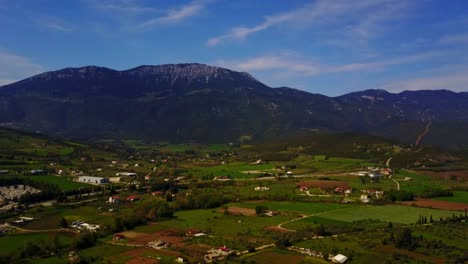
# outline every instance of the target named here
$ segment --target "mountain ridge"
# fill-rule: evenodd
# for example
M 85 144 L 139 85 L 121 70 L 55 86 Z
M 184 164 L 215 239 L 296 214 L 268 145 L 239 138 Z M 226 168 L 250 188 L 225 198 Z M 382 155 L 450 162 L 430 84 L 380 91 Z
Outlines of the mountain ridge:
M 398 93 L 391 93 L 384 90 L 372 89 L 350 93 L 335 97 L 312 93 L 289 87 L 272 88 L 262 83 L 249 74 L 203 64 L 184 63 L 186 64 L 144 65 L 121 71 L 95 66 L 68 68 L 39 74 L 12 84 L 0 87 L 0 124 L 10 124 L 15 127 L 30 130 L 40 130 L 50 134 L 76 138 L 140 138 L 150 140 L 173 140 L 178 141 L 191 140 L 224 142 L 235 140 L 244 135 L 263 137 L 288 134 L 301 129 L 317 129 L 341 132 L 357 132 L 397 139 L 404 142 L 412 142 L 428 121 L 432 121 L 434 130 L 442 134 L 433 138 L 429 132 L 427 143 L 451 146 L 458 142 L 452 142 L 442 131 L 445 124 L 462 128 L 458 133 L 464 132 L 468 117 L 468 93 L 458 93 L 446 90 L 407 91 Z M 467 140 L 462 140 L 461 145 L 468 144 Z

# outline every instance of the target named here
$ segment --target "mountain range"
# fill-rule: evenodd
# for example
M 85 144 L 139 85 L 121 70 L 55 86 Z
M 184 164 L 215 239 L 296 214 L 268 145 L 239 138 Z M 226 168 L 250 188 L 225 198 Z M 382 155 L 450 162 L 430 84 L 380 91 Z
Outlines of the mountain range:
M 0 125 L 69 138 L 85 140 L 104 139 L 138 139 L 148 141 L 173 141 L 226 142 L 235 141 L 244 136 L 259 138 L 282 136 L 303 131 L 355 132 L 381 136 L 413 144 L 425 143 L 448 147 L 468 147 L 468 93 L 457 93 L 446 90 L 405 91 L 397 94 L 381 90 L 367 90 L 334 97 L 330 97 L 285 87 L 271 88 L 257 80 L 248 73 L 238 72 L 223 68 L 194 63 L 190 64 L 173 64 L 154 66 L 142 66 L 122 71 L 93 66 L 63 69 L 39 74 L 21 81 L 0 87 Z

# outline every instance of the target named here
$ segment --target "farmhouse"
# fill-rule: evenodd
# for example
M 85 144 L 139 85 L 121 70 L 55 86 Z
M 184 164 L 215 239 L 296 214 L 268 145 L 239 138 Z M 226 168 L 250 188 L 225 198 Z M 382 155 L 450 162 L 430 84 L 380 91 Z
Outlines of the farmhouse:
M 186 232 L 186 236 L 191 237 L 199 237 L 207 235 L 201 231 L 197 229 L 188 229 Z
M 116 196 L 113 196 L 109 197 L 108 202 L 111 203 L 119 203 L 120 201 L 120 196 L 114 195 Z
M 115 174 L 117 175 L 115 176 L 126 177 L 136 177 L 137 175 L 136 173 L 130 172 L 120 172 Z
M 235 254 L 235 251 L 234 251 L 230 249 L 225 246 L 214 249 L 212 249 L 207 251 L 207 255 L 204 256 L 204 258 L 206 262 L 210 262 L 222 259 L 228 256 Z
M 392 174 L 393 173 L 392 169 L 386 168 L 382 169 L 381 168 L 380 172 L 382 175 L 386 175 L 388 176 Z
M 75 221 L 71 223 L 70 227 L 78 231 L 82 231 L 85 230 L 93 232 L 95 232 L 101 229 L 102 228 L 98 225 L 94 224 L 90 224 L 83 221 Z
M 113 240 L 121 240 L 125 238 L 126 237 L 122 234 L 115 234 Z
M 131 202 L 136 201 L 141 199 L 137 196 L 131 195 L 132 196 L 128 196 L 126 199 L 126 200 Z
M 213 180 L 216 181 L 228 181 L 233 180 L 228 176 L 216 176 L 218 177 L 214 177 Z
M 88 176 L 81 176 L 79 177 L 78 178 L 78 182 L 88 183 L 93 184 L 104 184 L 109 183 L 109 179 L 107 178 L 100 177 Z
M 379 172 L 371 172 L 368 174 L 371 179 L 378 179 L 382 178 L 382 174 Z
M 36 169 L 32 170 L 31 169 L 30 174 L 34 175 L 43 174 L 46 172 L 44 170 Z
M 341 254 L 338 254 L 336 255 L 331 259 L 333 263 L 345 263 L 347 261 L 347 257 Z
M 157 241 L 152 241 L 147 244 L 147 247 L 150 247 L 156 249 L 160 249 L 168 246 L 168 243 L 165 242 L 160 240 L 155 240 Z

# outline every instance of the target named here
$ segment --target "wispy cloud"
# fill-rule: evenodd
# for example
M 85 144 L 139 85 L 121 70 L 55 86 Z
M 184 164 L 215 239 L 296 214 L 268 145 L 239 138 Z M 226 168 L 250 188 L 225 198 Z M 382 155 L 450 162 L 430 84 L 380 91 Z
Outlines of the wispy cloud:
M 206 8 L 206 4 L 210 1 L 204 0 L 195 0 L 187 4 L 173 8 L 166 11 L 164 15 L 154 18 L 149 19 L 138 25 L 138 27 L 146 29 L 161 25 L 178 23 L 192 17 L 197 15 Z
M 114 12 L 132 14 L 139 14 L 144 13 L 159 12 L 160 10 L 149 6 L 138 4 L 138 2 L 131 0 L 100 0 L 94 3 L 94 8 Z
M 374 61 L 370 61 L 333 65 L 323 64 L 319 62 L 309 62 L 296 56 L 273 55 L 261 56 L 241 61 L 219 61 L 215 64 L 222 66 L 242 71 L 254 72 L 257 71 L 278 71 L 287 72 L 291 74 L 304 75 L 313 75 L 350 72 L 359 71 L 370 71 L 383 70 L 391 66 L 411 63 L 426 60 L 437 57 L 443 56 L 444 52 L 428 52 L 426 53 L 416 54 Z
M 41 26 L 46 29 L 53 31 L 60 32 L 69 32 L 73 31 L 73 28 L 69 25 L 63 21 L 55 17 L 47 16 L 42 16 L 36 19 L 36 20 L 40 26 Z
M 448 35 L 444 36 L 440 39 L 440 43 L 445 44 L 468 44 L 468 34 L 456 34 L 452 35 Z
M 216 46 L 226 41 L 239 40 L 243 40 L 251 35 L 281 24 L 289 23 L 303 27 L 307 25 L 317 28 L 322 28 L 328 26 L 332 26 L 347 34 L 352 34 L 356 37 L 369 38 L 374 30 L 378 29 L 380 23 L 400 17 L 402 9 L 407 5 L 404 3 L 391 0 L 374 0 L 352 1 L 340 0 L 334 1 L 322 0 L 318 0 L 303 6 L 303 7 L 286 12 L 265 17 L 261 23 L 250 27 L 242 26 L 235 27 L 231 29 L 225 34 L 208 39 L 206 43 L 207 46 Z
M 30 76 L 44 71 L 45 69 L 42 65 L 32 62 L 29 58 L 5 52 L 0 50 L 0 85 L 4 85 Z

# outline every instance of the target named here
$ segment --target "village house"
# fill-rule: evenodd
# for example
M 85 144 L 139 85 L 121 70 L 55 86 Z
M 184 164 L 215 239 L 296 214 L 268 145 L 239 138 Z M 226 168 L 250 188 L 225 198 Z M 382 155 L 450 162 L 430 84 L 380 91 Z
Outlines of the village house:
M 168 246 L 168 243 L 165 242 L 160 240 L 154 240 L 156 241 L 152 241 L 147 244 L 147 247 L 150 247 L 155 249 L 159 249 L 164 248 Z
M 388 176 L 393 174 L 393 173 L 392 169 L 386 168 L 384 168 L 380 170 L 380 172 L 383 176 L 384 175 Z
M 132 202 L 140 200 L 140 197 L 133 195 L 129 196 L 126 198 L 126 201 L 128 201 Z
M 362 194 L 360 198 L 361 202 L 365 203 L 369 203 L 370 201 L 369 196 L 366 194 Z
M 340 254 L 338 254 L 334 256 L 331 259 L 331 261 L 334 263 L 341 263 L 341 264 L 346 262 L 348 258 L 344 255 Z
M 232 179 L 228 176 L 217 176 L 212 179 L 215 181 L 231 181 Z
M 45 174 L 45 171 L 40 169 L 33 169 L 35 170 L 30 170 L 30 174 L 32 175 Z
M 191 237 L 197 237 L 206 236 L 206 234 L 201 231 L 197 229 L 188 229 L 186 232 L 186 236 Z
M 122 234 L 114 234 L 113 240 L 116 241 L 124 239 L 126 237 Z
M 181 263 L 185 263 L 189 261 L 185 258 L 180 256 L 176 259 L 176 262 Z
M 267 191 L 271 189 L 268 187 L 262 186 L 258 186 L 253 189 L 256 191 Z
M 117 175 L 115 176 L 124 177 L 136 177 L 137 175 L 136 173 L 132 172 L 120 172 L 115 174 Z
M 108 200 L 108 203 L 119 203 L 121 199 L 120 196 L 116 195 L 114 196 L 110 196 Z

